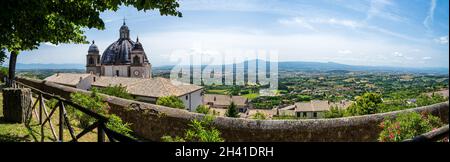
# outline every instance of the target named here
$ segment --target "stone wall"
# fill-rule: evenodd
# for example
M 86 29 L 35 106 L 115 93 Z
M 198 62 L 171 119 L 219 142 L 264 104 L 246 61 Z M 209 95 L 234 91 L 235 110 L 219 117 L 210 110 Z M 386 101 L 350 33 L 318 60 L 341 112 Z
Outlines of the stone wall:
M 32 101 L 31 90 L 27 88 L 4 88 L 2 93 L 3 97 L 3 108 L 4 120 L 9 122 L 20 123 L 26 123 L 26 122 L 31 116 Z
M 428 112 L 439 117 L 446 123 L 448 123 L 449 102 L 445 102 L 438 104 L 406 110 L 379 114 L 333 119 L 316 119 L 294 120 L 262 120 L 240 119 L 221 117 L 217 117 L 214 122 L 215 126 L 222 132 L 222 136 L 228 141 L 283 141 L 287 142 L 294 141 L 376 141 L 380 131 L 379 123 L 387 117 L 393 117 L 400 113 L 413 111 L 420 112 Z M 132 123 L 132 128 L 137 135 L 152 141 L 159 141 L 161 136 L 166 135 L 183 135 L 185 129 L 190 120 L 196 118 L 202 118 L 203 114 L 192 113 L 185 110 L 176 109 L 145 103 L 127 100 L 109 96 L 104 97 L 111 107 L 111 111 L 119 116 L 126 122 Z M 37 88 L 49 93 L 60 95 L 61 97 L 68 98 L 69 94 L 76 91 L 87 92 L 77 89 L 37 80 L 19 78 L 18 81 Z

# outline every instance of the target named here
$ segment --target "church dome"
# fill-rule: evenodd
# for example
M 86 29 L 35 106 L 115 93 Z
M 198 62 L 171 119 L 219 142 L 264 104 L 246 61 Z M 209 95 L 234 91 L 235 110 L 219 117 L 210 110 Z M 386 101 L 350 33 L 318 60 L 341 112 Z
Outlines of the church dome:
M 141 44 L 137 38 L 137 42 L 132 41 L 129 36 L 129 32 L 128 25 L 127 27 L 124 21 L 124 23 L 119 30 L 120 34 L 120 38 L 116 41 L 114 42 L 106 48 L 101 57 L 101 64 L 104 65 L 127 65 L 131 64 L 131 51 L 134 50 L 139 50 L 137 49 L 144 51 L 144 50 Z M 144 52 L 144 58 L 145 62 L 148 62 L 147 58 Z
M 96 46 L 94 41 L 92 41 L 92 43 L 90 47 L 89 48 L 88 52 L 99 52 L 99 50 L 97 46 L 97 44 Z
M 138 50 L 143 51 L 144 50 L 142 45 L 139 41 L 139 38 L 137 38 L 136 42 L 133 48 L 132 47 L 133 52 L 134 50 Z
M 114 64 L 114 65 L 129 64 L 130 62 L 130 57 L 131 51 L 136 42 L 131 41 L 133 40 L 120 38 L 120 39 L 108 46 L 103 53 L 101 59 L 101 64 L 109 65 Z

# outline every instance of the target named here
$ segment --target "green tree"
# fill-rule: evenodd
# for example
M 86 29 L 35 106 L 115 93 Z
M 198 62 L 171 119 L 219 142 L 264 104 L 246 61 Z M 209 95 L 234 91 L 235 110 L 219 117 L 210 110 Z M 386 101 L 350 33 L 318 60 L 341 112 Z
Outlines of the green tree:
M 327 110 L 324 114 L 324 117 L 327 118 L 339 118 L 344 116 L 345 115 L 345 111 L 344 109 L 340 109 L 336 106 L 332 106 L 328 112 Z
M 232 101 L 230 105 L 229 105 L 225 115 L 228 117 L 238 118 L 239 116 L 239 112 L 238 112 L 236 104 L 233 102 Z
M 168 136 L 164 136 L 160 139 L 164 142 L 224 142 L 224 139 L 220 137 L 221 133 L 221 132 L 215 128 L 214 128 L 212 124 L 214 119 L 214 117 L 210 115 L 206 115 L 202 120 L 193 119 L 189 125 L 190 129 L 187 129 L 183 138 L 178 136 L 174 137 Z
M 139 11 L 159 10 L 160 15 L 165 15 L 182 16 L 181 12 L 177 11 L 179 4 L 176 0 L 132 0 L 111 0 L 107 1 L 97 0 L 67 0 L 63 1 L 47 0 L 1 0 L 0 5 L 0 62 L 3 62 L 6 57 L 6 52 L 10 52 L 9 63 L 9 78 L 14 79 L 17 56 L 20 51 L 37 49 L 41 43 L 49 42 L 53 44 L 68 43 L 87 43 L 84 29 L 89 28 L 94 28 L 102 30 L 105 28 L 104 22 L 100 17 L 100 13 L 106 11 L 117 11 L 122 5 L 135 7 Z M 12 84 L 8 83 L 9 87 Z
M 183 103 L 182 100 L 175 96 L 165 96 L 167 97 L 162 97 L 158 98 L 156 104 L 158 105 L 167 106 L 167 107 L 183 109 L 185 108 Z
M 373 114 L 378 112 L 377 108 L 379 108 L 381 103 L 383 102 L 380 94 L 372 93 L 365 93 L 365 94 L 356 98 L 356 102 L 352 103 L 348 109 L 347 108 L 347 112 L 351 115 L 360 115 Z
M 199 105 L 196 109 L 196 111 L 197 113 L 208 114 L 210 110 L 210 108 L 204 105 Z
M 110 86 L 103 88 L 98 89 L 98 92 L 101 93 L 108 95 L 117 97 L 127 99 L 133 100 L 134 98 L 133 96 L 129 94 L 125 86 L 117 85 L 113 85 L 115 86 Z

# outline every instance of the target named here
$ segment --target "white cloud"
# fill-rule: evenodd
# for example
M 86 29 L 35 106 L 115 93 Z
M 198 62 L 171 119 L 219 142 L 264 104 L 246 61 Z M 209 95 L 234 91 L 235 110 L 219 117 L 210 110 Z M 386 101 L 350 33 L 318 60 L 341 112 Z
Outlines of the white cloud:
M 339 50 L 338 53 L 343 54 L 351 54 L 354 53 L 350 50 Z
M 429 60 L 433 58 L 431 57 L 424 57 L 421 59 L 425 60 Z
M 299 17 L 294 17 L 296 18 L 288 19 L 283 19 L 279 20 L 279 23 L 283 25 L 293 26 L 297 26 L 311 30 L 316 31 L 316 30 L 309 22 L 309 21 Z
M 356 21 L 346 19 L 326 18 L 328 19 L 322 18 L 306 19 L 299 17 L 295 17 L 293 18 L 287 19 L 283 19 L 279 20 L 279 23 L 283 25 L 287 25 L 291 26 L 293 25 L 302 27 L 310 30 L 314 30 L 315 32 L 316 28 L 315 25 L 320 25 L 322 24 L 334 26 L 341 26 L 350 28 L 354 29 L 357 28 L 364 27 L 364 25 Z
M 443 36 L 435 39 L 435 43 L 436 42 L 440 44 L 445 45 L 449 43 L 449 36 L 447 35 L 448 36 Z
M 430 30 L 434 20 L 434 13 L 436 6 L 436 0 L 431 0 L 430 5 L 430 6 L 427 16 L 424 21 L 423 23 L 425 27 L 429 30 Z
M 341 19 L 329 18 L 331 19 L 316 19 L 310 20 L 310 22 L 315 23 L 325 24 L 332 25 L 336 25 L 343 26 L 347 27 L 354 28 L 362 27 L 363 25 L 356 21 L 351 20 Z
M 397 57 L 403 57 L 404 56 L 403 53 L 399 52 L 394 52 L 393 55 Z
M 49 42 L 45 42 L 44 44 L 48 46 L 57 47 L 60 45 L 56 45 Z

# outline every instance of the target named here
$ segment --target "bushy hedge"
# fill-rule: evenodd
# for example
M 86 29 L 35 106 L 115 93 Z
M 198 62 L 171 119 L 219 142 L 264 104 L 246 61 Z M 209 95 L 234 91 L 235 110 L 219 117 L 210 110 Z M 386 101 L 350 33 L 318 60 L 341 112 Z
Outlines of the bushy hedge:
M 383 129 L 379 136 L 379 142 L 398 142 L 403 141 L 407 139 L 411 139 L 419 135 L 429 132 L 442 126 L 443 124 L 439 118 L 429 114 L 424 113 L 420 114 L 415 112 L 410 112 L 412 113 L 408 113 L 400 114 L 396 119 L 387 119 L 380 123 L 380 127 Z
M 183 109 L 185 108 L 183 103 L 182 100 L 175 96 L 165 96 L 167 97 L 162 97 L 158 98 L 157 102 L 155 103 L 158 105 L 167 106 L 167 107 Z

